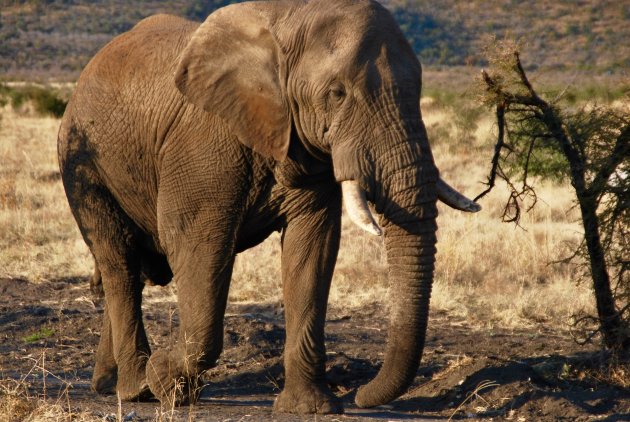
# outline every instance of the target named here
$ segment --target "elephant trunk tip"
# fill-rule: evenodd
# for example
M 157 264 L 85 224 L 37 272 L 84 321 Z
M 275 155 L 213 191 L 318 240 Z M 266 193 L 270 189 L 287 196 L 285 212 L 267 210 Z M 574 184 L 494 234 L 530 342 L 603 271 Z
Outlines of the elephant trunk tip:
M 382 384 L 374 379 L 373 381 L 363 386 L 359 387 L 355 399 L 355 404 L 360 408 L 369 408 L 384 405 L 394 400 L 403 394 L 407 387 L 406 383 L 393 389 L 384 389 Z
M 363 386 L 358 389 L 355 399 L 355 404 L 360 408 L 368 408 L 373 407 L 387 403 L 382 400 L 375 400 L 373 394 L 368 394 L 370 393 L 365 391 L 367 386 Z

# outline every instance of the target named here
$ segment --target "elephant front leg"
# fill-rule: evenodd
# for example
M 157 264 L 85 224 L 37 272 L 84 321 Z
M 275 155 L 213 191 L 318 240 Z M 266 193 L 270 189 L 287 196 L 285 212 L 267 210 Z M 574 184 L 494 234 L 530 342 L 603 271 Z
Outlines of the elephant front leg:
M 328 198 L 326 205 L 291 220 L 283 234 L 282 245 L 282 269 L 286 325 L 286 342 L 284 355 L 285 373 L 285 388 L 275 401 L 274 411 L 293 413 L 343 413 L 341 401 L 329 390 L 325 376 L 325 362 L 326 358 L 324 332 L 324 328 L 329 290 L 339 245 L 340 229 L 340 199 L 335 200 L 336 189 Z

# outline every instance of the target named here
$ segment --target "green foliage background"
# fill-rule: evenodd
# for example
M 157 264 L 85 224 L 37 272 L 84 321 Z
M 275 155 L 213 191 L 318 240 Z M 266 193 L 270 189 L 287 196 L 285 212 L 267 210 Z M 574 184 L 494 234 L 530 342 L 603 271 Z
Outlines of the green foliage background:
M 49 87 L 32 85 L 28 85 L 17 87 L 11 87 L 5 84 L 0 84 L 0 107 L 10 103 L 13 108 L 17 110 L 28 103 L 32 104 L 35 112 L 41 115 L 48 115 L 56 117 L 62 117 L 68 102 L 63 98 L 57 90 Z

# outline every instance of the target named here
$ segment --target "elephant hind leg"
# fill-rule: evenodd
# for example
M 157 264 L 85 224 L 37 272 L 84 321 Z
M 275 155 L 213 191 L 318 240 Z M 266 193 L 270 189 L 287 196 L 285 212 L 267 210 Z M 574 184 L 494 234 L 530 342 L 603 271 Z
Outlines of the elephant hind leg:
M 118 367 L 114 358 L 112 340 L 111 323 L 107 307 L 107 304 L 105 304 L 103 315 L 101 333 L 96 354 L 96 360 L 92 378 L 92 389 L 100 394 L 116 394 L 117 377 Z
M 104 303 L 101 333 L 96 354 L 96 360 L 92 380 L 92 389 L 98 393 L 106 395 L 115 394 L 116 390 L 118 374 L 118 366 L 114 358 L 111 326 L 111 322 L 108 310 L 107 303 Z M 155 252 L 146 250 L 141 252 L 141 271 L 145 284 L 163 286 L 167 284 L 171 281 L 173 275 L 167 261 L 166 257 Z M 99 303 L 103 301 L 105 294 L 103 290 L 102 277 L 98 266 L 95 261 L 95 270 L 93 275 L 90 280 L 90 287 L 95 303 Z
M 95 169 L 87 162 L 75 162 L 72 167 L 66 165 L 62 167 L 62 177 L 72 210 L 81 232 L 95 259 L 97 271 L 95 280 L 97 285 L 102 283 L 106 304 L 103 321 L 103 328 L 96 356 L 96 362 L 93 377 L 93 387 L 97 392 L 110 393 L 115 383 L 117 393 L 124 400 L 133 400 L 146 397 L 149 392 L 146 380 L 145 369 L 150 351 L 142 320 L 141 303 L 143 284 L 140 278 L 140 261 L 137 251 L 140 230 L 126 214 L 100 179 Z
M 111 332 L 111 323 L 109 317 L 106 302 L 103 311 L 102 324 L 101 333 L 96 353 L 96 360 L 92 380 L 92 389 L 100 394 L 115 394 L 116 390 L 117 376 L 117 365 L 113 354 Z M 101 273 L 95 261 L 95 269 L 90 281 L 90 289 L 92 293 L 94 302 L 99 304 L 104 298 Z

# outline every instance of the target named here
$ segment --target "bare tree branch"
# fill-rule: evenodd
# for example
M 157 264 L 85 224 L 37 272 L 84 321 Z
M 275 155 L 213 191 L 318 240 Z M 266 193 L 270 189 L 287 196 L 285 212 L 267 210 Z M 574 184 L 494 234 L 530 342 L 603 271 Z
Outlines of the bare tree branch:
M 501 151 L 505 146 L 505 104 L 500 102 L 497 106 L 497 122 L 499 133 L 497 136 L 497 142 L 494 148 L 494 154 L 492 157 L 492 167 L 486 184 L 488 188 L 475 197 L 474 202 L 485 196 L 491 191 L 494 186 L 497 175 L 497 170 L 499 166 L 499 160 L 501 157 Z M 494 81 L 492 81 L 484 69 L 480 72 L 488 85 L 494 86 Z

